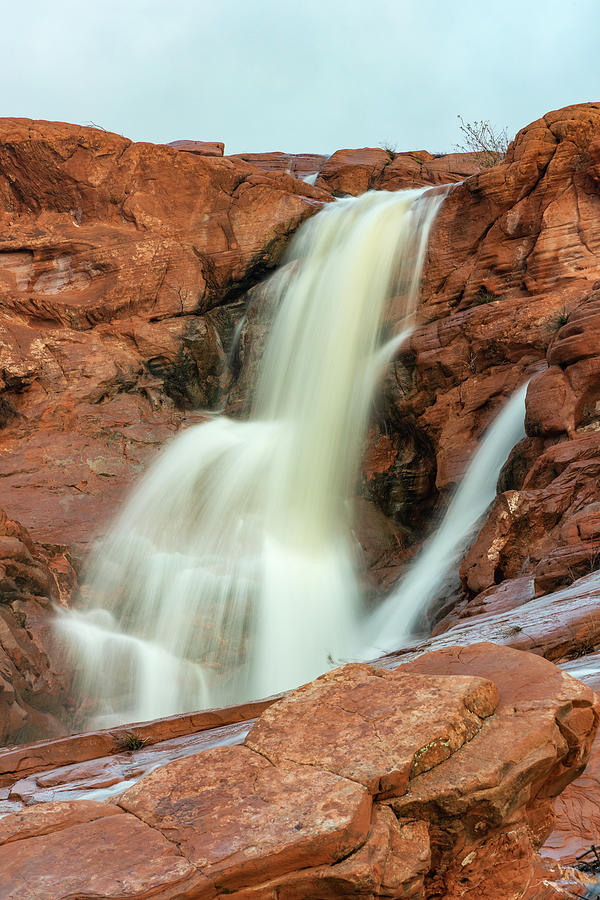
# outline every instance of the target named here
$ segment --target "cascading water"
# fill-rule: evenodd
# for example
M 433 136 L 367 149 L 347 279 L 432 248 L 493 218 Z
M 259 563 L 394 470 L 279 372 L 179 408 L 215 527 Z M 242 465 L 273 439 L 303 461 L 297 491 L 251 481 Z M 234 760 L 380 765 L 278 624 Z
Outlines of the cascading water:
M 397 650 L 410 635 L 418 617 L 436 597 L 450 569 L 466 546 L 478 521 L 496 495 L 496 486 L 501 469 L 514 445 L 525 436 L 524 420 L 527 383 L 514 393 L 485 434 L 471 461 L 438 529 L 392 592 L 365 626 L 365 639 L 369 634 L 371 643 L 363 657 L 372 658 Z
M 351 535 L 351 500 L 373 394 L 382 369 L 408 331 L 415 308 L 428 232 L 444 195 L 441 191 L 410 191 L 395 193 L 373 192 L 329 205 L 300 229 L 290 248 L 291 263 L 272 282 L 272 303 L 278 309 L 263 358 L 250 420 L 241 422 L 222 417 L 185 430 L 153 465 L 91 561 L 88 582 L 96 609 L 60 614 L 57 625 L 75 655 L 83 697 L 93 698 L 105 714 L 95 724 L 115 724 L 269 695 L 311 679 L 354 651 L 361 608 L 354 544 Z M 380 328 L 387 300 L 393 293 L 403 297 L 396 337 L 381 347 Z

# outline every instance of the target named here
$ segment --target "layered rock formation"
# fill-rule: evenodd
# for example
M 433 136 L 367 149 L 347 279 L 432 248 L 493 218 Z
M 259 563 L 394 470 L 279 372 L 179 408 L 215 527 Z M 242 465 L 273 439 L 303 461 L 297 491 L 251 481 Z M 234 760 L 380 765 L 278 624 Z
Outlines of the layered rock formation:
M 70 717 L 68 682 L 64 676 L 64 663 L 53 646 L 50 619 L 52 603 L 64 604 L 70 597 L 77 582 L 67 547 L 36 545 L 26 530 L 0 510 L 0 745 L 15 741 L 28 741 L 64 733 Z
M 600 640 L 598 585 L 600 534 L 598 471 L 600 460 L 599 238 L 600 104 L 588 104 L 551 113 L 520 131 L 503 162 L 486 171 L 469 155 L 391 154 L 384 150 L 340 151 L 329 159 L 272 154 L 237 157 L 206 156 L 203 147 L 156 147 L 86 128 L 25 120 L 0 120 L 0 216 L 4 225 L 0 253 L 0 462 L 1 550 L 0 725 L 4 743 L 66 732 L 69 697 L 48 637 L 47 616 L 52 602 L 67 602 L 76 579 L 72 566 L 121 502 L 125 490 L 167 439 L 186 423 L 201 420 L 197 409 L 228 402 L 232 412 L 243 409 L 260 329 L 260 291 L 250 289 L 279 261 L 289 235 L 334 195 L 459 181 L 444 201 L 431 241 L 417 329 L 390 369 L 373 423 L 362 480 L 359 532 L 376 584 L 391 583 L 405 565 L 459 478 L 479 438 L 513 390 L 528 377 L 527 437 L 513 452 L 500 478 L 498 498 L 461 566 L 459 585 L 436 615 L 438 637 L 401 658 L 407 662 L 425 649 L 484 639 L 532 651 L 557 661 L 594 659 Z M 199 862 L 196 837 L 177 851 L 187 809 L 203 775 L 184 759 L 174 771 L 180 795 L 170 811 L 173 831 L 163 834 L 155 819 L 169 773 L 132 787 L 131 808 L 117 813 L 111 804 L 51 809 L 42 827 L 35 804 L 16 828 L 26 879 L 38 877 L 33 859 L 43 849 L 48 867 L 76 896 L 85 896 L 77 868 L 59 873 L 59 844 L 90 849 L 88 872 L 101 866 L 104 849 L 127 844 L 123 865 L 133 879 L 122 889 L 100 879 L 93 889 L 106 896 L 213 896 L 222 889 L 250 896 L 418 896 L 422 882 L 430 897 L 482 893 L 493 880 L 485 866 L 495 860 L 499 874 L 490 897 L 538 889 L 542 879 L 533 852 L 550 828 L 550 797 L 578 772 L 589 749 L 591 700 L 538 699 L 535 709 L 513 696 L 515 714 L 502 704 L 506 672 L 468 669 L 468 655 L 442 652 L 426 672 L 486 677 L 500 687 L 500 703 L 475 736 L 454 721 L 450 734 L 432 737 L 435 755 L 445 740 L 455 753 L 405 782 L 396 768 L 392 778 L 362 749 L 368 777 L 319 754 L 312 743 L 291 747 L 269 733 L 266 713 L 246 748 L 228 751 L 232 769 L 256 763 L 253 779 L 275 798 L 291 769 L 313 767 L 324 781 L 305 790 L 320 798 L 347 781 L 353 789 L 320 818 L 340 816 L 333 844 L 315 827 L 309 869 L 290 830 L 282 844 L 267 834 L 270 858 L 288 860 L 276 875 L 252 858 L 244 875 L 223 876 L 216 845 L 209 861 Z M 562 861 L 594 839 L 596 818 L 584 799 L 598 784 L 595 762 L 583 781 L 566 791 L 553 845 Z M 538 737 L 524 738 L 522 760 L 536 759 L 531 768 L 505 770 L 502 755 L 477 750 L 483 733 L 512 734 L 525 722 Z M 32 778 L 9 803 L 18 809 L 61 780 L 49 773 L 45 784 Z M 348 669 L 343 677 L 352 696 L 392 681 L 361 668 L 360 685 Z M 327 723 L 310 713 L 311 729 L 294 729 L 318 742 L 338 713 L 330 703 Z M 230 796 L 231 809 L 261 809 L 261 794 Z M 97 784 L 140 771 L 125 765 L 121 774 L 99 767 Z M 232 355 L 233 333 L 251 302 L 241 344 Z M 151 871 L 135 848 L 152 840 Z M 304 176 L 319 171 L 315 188 L 281 170 Z M 396 865 L 399 853 L 418 861 L 412 869 Z M 336 717 L 345 749 L 355 740 Z M 379 777 L 392 779 L 393 796 L 379 790 Z M 285 715 L 302 719 L 299 695 Z M 64 765 L 86 760 L 65 748 Z M 505 793 L 491 790 L 500 766 Z M 120 738 L 99 743 L 113 753 Z M 34 882 L 42 897 L 49 884 Z M 459 793 L 445 789 L 459 779 Z
M 290 154 L 282 152 L 264 152 L 262 153 L 247 153 L 234 155 L 229 158 L 251 164 L 262 170 L 272 173 L 285 173 L 301 179 L 316 175 L 322 168 L 328 157 L 318 154 Z
M 267 175 L 240 161 L 184 153 L 168 147 L 133 143 L 119 136 L 87 128 L 26 120 L 1 120 L 0 125 L 0 217 L 4 239 L 0 243 L 0 342 L 2 349 L 0 468 L 0 502 L 41 541 L 85 545 L 122 499 L 124 490 L 162 443 L 182 425 L 185 409 L 215 406 L 227 379 L 225 362 L 232 330 L 239 315 L 239 295 L 277 263 L 289 234 L 330 196 L 285 175 Z
M 85 800 L 85 767 L 79 766 L 80 799 L 46 803 L 47 797 L 31 797 L 29 806 L 0 819 L 0 887 L 14 900 L 72 897 L 221 897 L 310 900 L 344 897 L 538 897 L 540 863 L 535 852 L 552 826 L 551 799 L 584 767 L 600 712 L 594 693 L 541 658 L 487 644 L 429 653 L 392 671 L 355 664 L 333 671 L 266 709 L 241 745 L 208 749 L 156 768 L 133 786 L 117 785 L 113 802 Z M 60 769 L 37 779 L 48 784 L 60 785 Z M 513 678 L 518 666 L 526 688 Z M 115 861 L 107 870 L 106 855 Z
M 554 453 L 562 472 L 568 466 L 558 461 L 564 453 L 580 468 L 582 456 L 591 462 L 596 441 L 598 387 L 594 338 L 596 301 L 594 286 L 600 277 L 600 249 L 596 224 L 600 215 L 597 154 L 600 137 L 600 104 L 587 104 L 551 113 L 519 132 L 502 163 L 469 178 L 452 190 L 443 203 L 432 235 L 422 291 L 421 322 L 388 378 L 373 441 L 382 451 L 376 477 L 368 477 L 366 487 L 376 499 L 385 492 L 388 516 L 391 512 L 417 538 L 423 529 L 419 508 L 444 497 L 459 480 L 480 436 L 516 387 L 534 376 L 528 396 L 527 428 L 530 439 L 514 453 L 500 485 L 515 491 L 525 487 L 561 494 L 561 481 L 554 485 Z M 589 554 L 594 526 L 593 517 L 583 530 L 590 540 L 569 559 L 551 562 L 553 574 L 539 587 L 548 590 L 564 582 L 568 565 L 576 576 L 583 573 L 583 555 Z M 539 525 L 532 528 L 540 545 L 527 565 L 533 569 L 541 563 L 563 524 L 560 541 L 564 546 L 570 500 L 565 496 L 549 527 L 556 530 L 544 545 Z M 492 577 L 464 575 L 469 591 L 478 591 L 505 578 L 501 563 Z M 598 501 L 593 484 L 585 496 L 586 504 Z M 521 571 L 522 550 L 508 574 Z M 581 474 L 579 501 L 583 501 L 585 475 Z M 533 465 L 548 450 L 547 464 Z M 569 438 L 578 440 L 567 450 L 564 442 Z

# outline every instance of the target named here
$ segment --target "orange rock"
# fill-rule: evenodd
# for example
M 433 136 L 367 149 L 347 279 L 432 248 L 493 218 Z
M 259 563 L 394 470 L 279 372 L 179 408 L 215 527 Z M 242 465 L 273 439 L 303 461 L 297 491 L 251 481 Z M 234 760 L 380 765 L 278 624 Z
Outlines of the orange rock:
M 277 264 L 288 237 L 303 220 L 318 210 L 331 195 L 283 174 L 270 175 L 240 161 L 181 152 L 165 145 L 135 144 L 122 137 L 91 128 L 21 119 L 4 119 L 0 123 L 0 215 L 5 239 L 0 244 L 0 346 L 4 359 L 0 416 L 3 426 L 0 451 L 1 501 L 10 497 L 10 511 L 44 542 L 86 545 L 117 508 L 126 489 L 164 441 L 182 425 L 186 409 L 215 405 L 226 383 L 225 356 L 240 304 L 230 311 L 227 302 Z
M 174 762 L 157 770 L 126 791 L 119 799 L 119 805 L 175 842 L 190 861 L 210 879 L 219 891 L 229 892 L 279 876 L 310 864 L 314 866 L 338 862 L 362 845 L 367 837 L 371 813 L 371 797 L 362 786 L 315 768 L 290 764 L 276 768 L 261 756 L 244 747 L 224 747 Z
M 65 733 L 65 721 L 69 702 L 68 691 L 61 665 L 52 647 L 49 618 L 52 602 L 64 602 L 64 595 L 72 591 L 76 580 L 67 549 L 63 547 L 45 548 L 35 544 L 26 530 L 0 510 L 0 590 L 3 598 L 0 607 L 0 744 L 16 741 L 34 740 L 42 736 L 57 736 Z
M 0 819 L 0 846 L 12 842 L 40 836 L 96 820 L 104 817 L 122 813 L 121 809 L 113 805 L 91 801 L 72 802 L 66 801 L 54 803 L 41 803 L 12 815 L 6 815 Z
M 173 147 L 180 151 L 193 153 L 204 156 L 223 156 L 225 145 L 221 142 L 212 142 L 181 139 L 169 142 L 168 146 Z
M 600 701 L 588 688 L 539 657 L 487 644 L 477 644 L 466 647 L 449 647 L 423 656 L 399 668 L 409 672 L 454 675 L 459 673 L 492 678 L 499 688 L 500 698 L 495 714 L 484 723 L 479 733 L 457 753 L 434 768 L 412 779 L 407 794 L 390 802 L 397 815 L 428 819 L 432 824 L 432 879 L 428 889 L 445 897 L 480 896 L 516 896 L 533 879 L 536 868 L 535 851 L 553 829 L 551 799 L 576 777 L 587 761 L 600 716 Z
M 323 900 L 365 897 L 421 898 L 423 894 L 423 877 L 429 867 L 430 861 L 428 829 L 426 823 L 410 820 L 397 820 L 391 810 L 376 804 L 373 808 L 371 827 L 365 845 L 340 862 L 326 867 L 304 869 L 262 885 L 234 892 L 228 896 L 235 900 L 305 900 L 309 898 Z
M 316 174 L 322 167 L 328 157 L 320 154 L 291 154 L 279 152 L 265 152 L 261 153 L 250 153 L 236 154 L 228 158 L 253 165 L 262 170 L 272 173 L 285 173 L 301 179 L 307 176 Z
M 300 688 L 265 711 L 246 739 L 246 745 L 276 764 L 289 762 L 318 767 L 363 784 L 374 794 L 385 797 L 401 795 L 406 791 L 409 779 L 434 766 L 457 750 L 480 730 L 483 719 L 493 713 L 497 698 L 495 685 L 482 679 L 460 678 L 456 679 L 407 677 L 401 672 L 393 674 L 364 665 L 352 664 L 331 672 Z
M 432 185 L 454 183 L 481 171 L 481 159 L 478 153 L 461 153 L 432 155 L 426 151 L 405 153 L 379 148 L 366 148 L 358 150 L 338 150 L 321 166 L 316 184 L 337 194 L 356 196 L 373 189 L 390 191 Z
M 208 883 L 178 851 L 177 847 L 157 832 L 130 815 L 112 815 L 58 830 L 46 835 L 21 840 L 0 846 L 0 895 L 13 900 L 68 900 L 74 897 L 83 900 L 101 897 L 119 899 L 156 897 L 198 899 L 215 897 Z
M 88 801 L 39 804 L 0 821 L 0 868 L 0 886 L 10 897 L 144 897 L 185 898 L 233 896 L 241 900 L 331 900 L 335 897 L 490 897 L 524 896 L 534 900 L 550 876 L 534 852 L 552 830 L 552 798 L 580 773 L 587 760 L 600 715 L 600 702 L 591 689 L 540 657 L 488 643 L 468 646 L 443 646 L 389 672 L 362 665 L 346 666 L 294 692 L 263 712 L 254 731 L 274 760 L 240 745 L 210 749 L 157 767 L 117 798 L 118 808 Z M 375 772 L 384 756 L 401 756 L 412 740 L 411 778 L 403 790 L 374 805 L 368 790 L 356 781 L 324 770 L 331 762 L 365 758 Z M 58 788 L 66 774 L 55 770 L 36 780 Z M 99 861 L 123 845 L 119 863 L 107 871 Z M 465 711 L 480 724 L 469 741 L 464 739 Z M 421 724 L 413 728 L 419 700 Z

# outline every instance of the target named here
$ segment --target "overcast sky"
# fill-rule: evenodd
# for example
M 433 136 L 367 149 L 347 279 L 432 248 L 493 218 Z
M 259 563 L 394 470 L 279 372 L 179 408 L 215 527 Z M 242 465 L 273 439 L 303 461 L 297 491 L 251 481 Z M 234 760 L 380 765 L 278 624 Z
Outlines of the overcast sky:
M 409 0 L 176 0 L 30 0 L 3 4 L 0 115 L 96 124 L 134 139 L 162 142 L 183 138 L 226 141 L 226 152 L 276 150 L 330 153 L 338 148 L 389 145 L 404 150 L 451 151 L 460 140 L 457 114 L 515 131 L 548 111 L 568 104 L 600 99 L 600 0 Z

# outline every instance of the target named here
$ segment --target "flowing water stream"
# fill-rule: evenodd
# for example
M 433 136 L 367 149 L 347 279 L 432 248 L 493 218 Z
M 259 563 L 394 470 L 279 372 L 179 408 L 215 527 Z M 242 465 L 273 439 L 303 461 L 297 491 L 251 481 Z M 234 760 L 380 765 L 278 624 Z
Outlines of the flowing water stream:
M 440 192 L 409 191 L 398 193 L 373 193 L 332 203 L 300 229 L 291 245 L 288 264 L 270 284 L 270 301 L 276 313 L 261 365 L 251 415 L 247 422 L 221 417 L 188 429 L 167 447 L 133 494 L 116 525 L 94 553 L 87 577 L 94 608 L 60 615 L 57 625 L 75 654 L 82 696 L 94 698 L 104 714 L 95 725 L 152 718 L 181 711 L 260 697 L 298 685 L 328 669 L 332 660 L 352 654 L 361 611 L 350 505 L 372 398 L 380 372 L 412 322 L 429 229 L 444 195 Z M 380 322 L 391 294 L 403 296 L 394 338 L 381 347 Z
M 381 373 L 411 329 L 429 231 L 444 196 L 443 192 L 418 190 L 394 193 L 374 192 L 333 203 L 300 228 L 291 245 L 288 264 L 271 281 L 267 295 L 275 316 L 260 367 L 250 418 L 243 421 L 220 416 L 186 430 L 159 455 L 90 561 L 87 581 L 93 608 L 59 614 L 56 625 L 72 651 L 83 697 L 91 698 L 99 711 L 94 726 L 129 722 L 262 697 L 297 686 L 332 667 L 334 660 L 362 655 L 360 642 L 387 649 L 410 627 L 417 607 L 408 595 L 429 599 L 437 584 L 408 590 L 406 579 L 365 628 L 355 543 L 352 537 L 352 502 L 372 399 Z M 503 439 L 487 452 L 470 487 L 455 496 L 446 533 L 426 549 L 421 567 L 444 572 L 456 554 L 459 529 L 471 528 L 493 495 L 497 472 L 517 437 L 502 424 Z M 382 324 L 394 296 L 394 336 L 382 343 Z M 415 571 L 409 578 L 420 584 L 423 576 Z
M 524 437 L 525 402 L 527 382 L 515 392 L 485 434 L 471 461 L 439 527 L 409 568 L 406 574 L 365 625 L 365 638 L 371 641 L 364 658 L 374 658 L 398 649 L 410 634 L 418 618 L 436 597 L 448 573 L 464 550 L 478 521 L 496 495 L 496 486 L 500 472 L 513 446 Z

